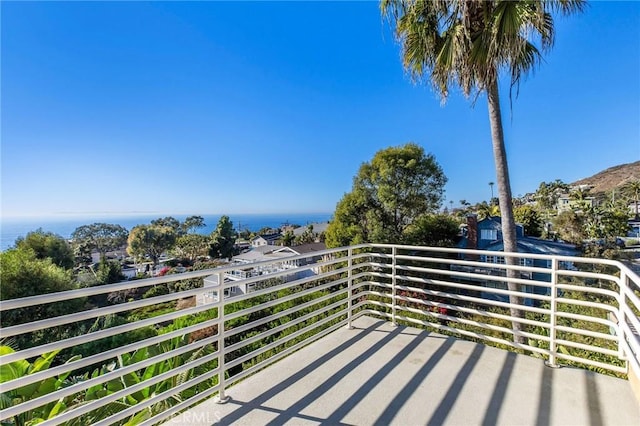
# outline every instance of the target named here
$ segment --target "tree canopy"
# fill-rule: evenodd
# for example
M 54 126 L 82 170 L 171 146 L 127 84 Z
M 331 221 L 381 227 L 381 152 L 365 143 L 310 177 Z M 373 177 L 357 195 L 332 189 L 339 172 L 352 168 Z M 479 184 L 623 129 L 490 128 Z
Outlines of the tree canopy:
M 50 258 L 38 258 L 33 250 L 27 249 L 11 249 L 0 253 L 0 300 L 20 298 L 70 290 L 77 288 L 70 271 L 55 265 Z M 6 311 L 2 315 L 2 326 L 5 327 L 30 321 L 35 321 L 81 311 L 86 301 L 83 297 L 59 302 L 38 305 Z M 16 341 L 17 347 L 21 349 L 39 344 L 61 339 L 63 331 L 59 328 L 55 328 L 21 335 L 13 337 Z
M 354 179 L 352 191 L 344 195 L 337 205 L 333 219 L 326 230 L 326 243 L 329 248 L 367 242 L 401 243 L 406 241 L 406 231 L 417 219 L 438 209 L 442 202 L 445 184 L 447 180 L 439 165 L 431 154 L 427 155 L 421 147 L 411 142 L 403 146 L 387 148 L 376 153 L 371 162 L 363 163 Z
M 16 248 L 23 250 L 32 250 L 37 259 L 50 259 L 54 265 L 67 269 L 73 268 L 74 264 L 74 258 L 73 251 L 67 241 L 60 236 L 51 232 L 45 232 L 41 228 L 34 231 L 30 232 L 24 237 L 19 237 L 15 243 Z
M 185 221 L 180 224 L 180 230 L 181 234 L 187 234 L 196 230 L 200 228 L 207 227 L 202 216 L 193 215 L 195 216 L 190 216 L 185 219 Z
M 176 233 L 174 229 L 167 226 L 145 225 L 138 225 L 132 229 L 129 235 L 127 251 L 130 255 L 140 259 L 148 256 L 153 262 L 156 266 L 160 257 L 163 253 L 172 248 L 176 240 Z
M 186 234 L 178 237 L 175 244 L 173 251 L 177 256 L 193 261 L 202 256 L 206 256 L 209 248 L 209 239 L 207 236 L 198 234 Z
M 236 236 L 233 226 L 233 222 L 224 214 L 219 220 L 215 230 L 211 233 L 211 240 L 209 253 L 212 258 L 230 258 L 234 255 Z
M 116 250 L 122 247 L 126 244 L 129 233 L 127 229 L 120 225 L 103 223 L 93 223 L 93 224 L 81 226 L 75 229 L 71 236 L 74 244 L 78 249 L 78 251 L 86 254 L 87 251 L 89 255 L 93 249 L 99 253 L 101 258 L 105 256 L 107 252 Z

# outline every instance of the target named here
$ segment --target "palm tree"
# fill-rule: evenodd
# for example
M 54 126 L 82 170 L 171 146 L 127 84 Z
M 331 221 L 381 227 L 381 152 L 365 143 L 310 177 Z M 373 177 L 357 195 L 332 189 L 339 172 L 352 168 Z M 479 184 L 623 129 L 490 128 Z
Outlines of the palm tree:
M 491 195 L 490 202 L 493 202 L 494 197 L 494 193 L 493 188 L 495 183 L 493 182 L 489 182 L 489 185 L 491 189 Z
M 482 220 L 488 218 L 493 217 L 497 217 L 501 216 L 501 212 L 499 206 L 483 202 L 477 206 L 477 211 L 478 219 Z
M 554 39 L 554 24 L 552 13 L 556 11 L 566 15 L 583 10 L 584 0 L 516 1 L 492 0 L 450 0 L 381 0 L 381 12 L 394 23 L 397 38 L 402 48 L 403 65 L 416 82 L 429 80 L 444 102 L 448 95 L 450 86 L 459 86 L 467 97 L 472 96 L 475 100 L 484 91 L 487 96 L 492 142 L 502 220 L 504 252 L 517 252 L 516 227 L 513 214 L 511 188 L 504 139 L 498 84 L 500 71 L 509 72 L 512 88 L 518 86 L 522 78 L 534 69 L 542 61 L 542 52 L 551 49 Z M 524 342 L 524 336 L 518 335 L 521 325 L 514 320 L 514 340 Z M 511 308 L 512 316 L 521 317 L 525 314 L 516 308 Z M 509 290 L 519 290 L 519 285 L 509 282 Z M 515 305 L 521 302 L 520 298 L 511 296 L 511 303 Z M 517 271 L 510 271 L 509 277 L 517 278 Z M 508 263 L 514 264 L 518 260 L 507 257 Z M 540 49 L 533 43 L 537 39 Z

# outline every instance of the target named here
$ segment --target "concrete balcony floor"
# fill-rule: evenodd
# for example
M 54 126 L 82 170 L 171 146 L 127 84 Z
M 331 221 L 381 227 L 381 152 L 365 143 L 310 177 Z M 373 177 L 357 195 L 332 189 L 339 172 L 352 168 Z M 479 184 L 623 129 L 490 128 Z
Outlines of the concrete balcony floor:
M 627 381 L 575 368 L 565 367 L 557 369 L 545 367 L 542 360 L 409 327 L 394 327 L 388 322 L 366 317 L 354 321 L 354 330 L 340 329 L 228 389 L 229 402 L 221 405 L 209 400 L 167 422 L 173 425 L 243 424 L 252 425 L 313 424 L 396 425 L 443 424 L 459 425 L 492 424 L 517 425 L 640 425 L 640 407 Z

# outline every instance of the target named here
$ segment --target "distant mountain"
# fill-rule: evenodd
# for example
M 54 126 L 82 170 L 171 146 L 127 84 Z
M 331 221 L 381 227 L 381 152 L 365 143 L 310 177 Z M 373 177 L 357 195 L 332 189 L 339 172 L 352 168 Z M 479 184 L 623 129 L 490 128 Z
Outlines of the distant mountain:
M 621 187 L 629 181 L 640 180 L 640 161 L 632 163 L 624 164 L 612 167 L 598 173 L 590 177 L 585 178 L 572 183 L 571 186 L 585 185 L 589 185 L 593 188 L 589 191 L 593 194 L 608 193 L 612 191 L 613 189 Z

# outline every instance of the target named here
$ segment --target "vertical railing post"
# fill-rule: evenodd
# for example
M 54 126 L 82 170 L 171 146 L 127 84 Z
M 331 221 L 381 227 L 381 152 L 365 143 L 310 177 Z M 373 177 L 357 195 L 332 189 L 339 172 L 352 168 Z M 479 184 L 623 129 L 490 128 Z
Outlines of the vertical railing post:
M 353 297 L 353 281 L 352 276 L 353 276 L 352 272 L 353 264 L 353 250 L 350 246 L 347 253 L 348 257 L 348 282 L 347 280 L 348 286 L 348 295 L 347 318 L 347 329 L 353 329 L 352 322 Z
M 625 271 L 621 269 L 620 273 L 619 292 L 619 302 L 617 320 L 617 326 L 618 350 L 618 356 L 620 360 L 626 360 L 626 357 L 624 349 L 626 338 L 623 325 L 626 323 L 626 316 L 624 308 L 626 304 L 627 279 L 627 275 Z
M 396 261 L 397 249 L 395 245 L 392 248 L 392 324 L 397 327 L 396 312 Z
M 550 322 L 549 335 L 550 339 L 549 344 L 550 354 L 547 362 L 547 366 L 555 368 L 558 367 L 556 356 L 557 351 L 556 336 L 557 314 L 556 316 L 557 308 L 557 295 L 558 273 L 559 262 L 557 258 L 552 257 L 551 262 L 551 275 L 550 308 Z
M 215 403 L 223 404 L 229 401 L 230 398 L 225 394 L 225 321 L 224 310 L 225 306 L 224 289 L 224 272 L 220 272 L 217 274 L 218 284 L 218 299 L 216 305 L 217 305 L 219 322 L 218 329 L 218 365 L 219 371 L 218 375 L 219 379 L 219 392 Z

